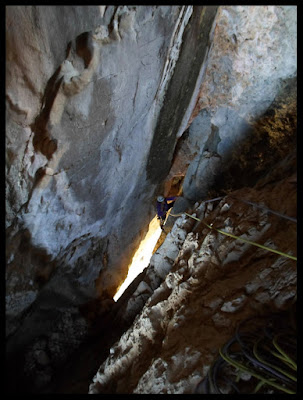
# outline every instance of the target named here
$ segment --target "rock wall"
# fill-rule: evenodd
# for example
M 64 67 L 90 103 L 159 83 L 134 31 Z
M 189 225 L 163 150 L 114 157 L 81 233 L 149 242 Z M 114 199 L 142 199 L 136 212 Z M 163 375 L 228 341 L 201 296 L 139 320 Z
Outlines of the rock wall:
M 134 284 L 126 297 L 113 306 L 112 296 L 127 274 L 128 264 L 155 213 L 154 197 L 165 189 L 180 192 L 183 178 L 183 194 L 174 207 L 174 213 L 182 212 L 209 195 L 209 191 L 231 178 L 226 189 L 248 185 L 247 173 L 252 167 L 257 170 L 249 182 L 251 186 L 278 161 L 283 161 L 295 145 L 296 113 L 296 6 L 244 7 L 141 6 L 8 6 L 6 10 L 6 244 L 6 310 L 10 380 L 9 387 L 22 390 L 16 383 L 21 376 L 28 391 L 39 390 L 51 381 L 55 373 L 71 356 L 87 336 L 89 329 L 87 309 L 93 304 L 93 310 L 100 318 L 111 309 L 116 321 L 129 324 L 147 300 L 168 275 L 192 228 L 192 221 L 179 219 L 153 258 L 150 266 Z M 135 390 L 136 377 L 129 387 L 122 384 L 116 391 Z
M 204 64 L 205 72 L 198 100 L 187 130 L 180 141 L 167 182 L 169 188 L 174 177 L 184 175 L 183 194 L 173 209 L 174 214 L 191 209 L 191 214 L 225 231 L 276 249 L 290 249 L 289 254 L 296 255 L 296 225 L 264 210 L 245 205 L 240 200 L 247 200 L 264 205 L 291 217 L 296 215 L 296 7 L 220 7 L 216 17 L 212 44 Z M 106 359 L 101 365 L 90 386 L 90 393 L 144 393 L 148 394 L 179 393 L 193 393 L 218 355 L 218 350 L 234 333 L 238 323 L 251 316 L 258 317 L 286 309 L 296 301 L 296 262 L 210 231 L 202 224 L 183 215 L 174 223 L 176 217 L 169 217 L 167 224 L 171 229 L 163 243 L 155 253 L 148 268 L 144 271 L 121 301 L 115 317 L 127 324 L 134 320 L 131 326 L 111 348 Z M 219 202 L 200 202 L 213 192 L 215 198 L 221 188 L 230 193 Z
M 62 325 L 71 326 L 64 332 L 75 332 L 71 325 L 80 323 L 79 338 L 85 336 L 87 328 L 78 307 L 95 298 L 105 299 L 102 306 L 105 310 L 117 288 L 126 276 L 129 262 L 155 212 L 153 201 L 162 177 L 150 178 L 150 170 L 162 171 L 158 158 L 152 159 L 155 133 L 160 125 L 165 129 L 167 122 L 161 124 L 178 104 L 179 97 L 170 95 L 175 91 L 180 94 L 184 85 L 196 86 L 217 7 L 167 6 L 91 6 L 87 7 L 51 6 L 8 6 L 6 10 L 7 51 L 6 56 L 6 179 L 7 239 L 6 302 L 8 353 L 22 352 L 23 347 L 45 335 L 49 335 L 46 344 L 52 347 L 54 332 L 59 353 L 63 351 L 65 340 Z M 172 130 L 172 138 L 167 145 L 166 170 L 169 166 L 181 120 L 188 120 L 193 107 L 192 94 L 190 90 L 184 98 Z M 205 38 L 199 46 L 201 53 L 193 70 L 187 60 L 187 50 L 199 42 L 202 34 Z M 51 372 L 42 381 L 50 380 Z
M 30 105 L 26 95 L 30 96 L 35 104 L 22 122 L 17 119 L 15 110 L 7 106 L 7 149 L 12 161 L 7 163 L 8 213 L 8 223 L 13 235 L 21 226 L 29 233 L 31 246 L 42 250 L 53 260 L 69 271 L 78 271 L 75 275 L 81 275 L 79 285 L 93 291 L 94 281 L 105 267 L 101 254 L 109 254 L 109 264 L 117 264 L 121 256 L 118 247 L 127 248 L 136 238 L 143 224 L 150 216 L 146 200 L 153 194 L 154 187 L 147 187 L 143 176 L 145 161 L 153 134 L 154 106 L 164 94 L 160 89 L 155 100 L 173 33 L 182 19 L 183 7 L 145 8 L 109 7 L 102 11 L 97 7 L 90 7 L 87 15 L 84 9 L 64 7 L 22 7 L 8 8 L 7 24 L 14 27 L 8 37 L 8 43 L 18 43 L 23 51 L 8 46 L 8 69 L 7 96 L 10 104 L 18 103 L 20 109 Z M 55 38 L 40 31 L 40 26 L 49 26 L 54 18 L 62 28 L 67 20 L 73 27 L 65 30 L 56 38 L 58 48 L 60 43 L 61 57 L 49 47 L 44 51 L 44 40 L 52 44 Z M 19 35 L 18 42 L 13 36 L 15 29 L 12 22 L 20 15 L 31 28 L 28 35 Z M 28 68 L 16 71 L 16 57 L 36 65 L 36 70 Z M 102 286 L 112 293 L 116 287 L 115 278 L 110 279 L 110 274 Z M 26 82 L 34 80 L 33 74 L 38 76 L 36 93 L 32 94 Z M 139 229 L 129 229 L 128 234 L 121 238 L 122 228 L 130 224 L 130 218 Z M 40 59 L 35 59 L 32 49 L 32 37 L 36 38 Z M 135 214 L 129 210 L 134 201 L 142 206 L 142 211 Z M 145 197 L 137 188 L 139 183 L 145 187 Z M 49 57 L 49 69 L 44 68 L 44 64 Z M 84 258 L 87 266 L 83 271 Z M 38 68 L 45 70 L 40 74 Z M 88 248 L 92 254 L 88 257 Z
M 217 178 L 221 175 L 226 180 L 226 172 L 232 162 L 241 167 L 241 155 L 245 152 L 245 160 L 249 159 L 245 146 L 249 147 L 249 153 L 255 153 L 251 168 L 264 169 L 264 165 L 260 168 L 261 159 L 271 155 L 262 153 L 262 146 L 268 137 L 262 136 L 263 143 L 256 146 L 256 138 L 261 136 L 259 123 L 265 116 L 277 114 L 277 109 L 287 109 L 287 114 L 296 116 L 297 36 L 296 32 L 297 20 L 297 7 L 253 6 L 221 6 L 218 11 L 215 22 L 212 43 L 206 59 L 204 77 L 183 146 L 187 156 L 177 155 L 168 179 L 177 174 L 187 172 L 183 185 L 183 195 L 193 203 L 206 196 L 211 185 L 218 187 Z M 278 118 L 286 133 L 288 122 L 285 118 L 286 112 L 283 117 Z M 247 184 L 250 178 L 256 182 L 257 175 L 247 177 L 241 184 Z M 284 132 L 286 144 L 290 140 Z M 289 100 L 290 95 L 294 100 Z M 236 183 L 234 179 L 233 188 Z
M 195 202 L 210 196 L 214 197 L 244 186 L 252 186 L 278 163 L 286 159 L 296 146 L 297 91 L 296 68 L 296 7 L 220 7 L 216 16 L 212 37 L 212 43 L 204 64 L 205 72 L 197 101 L 190 120 L 191 124 L 178 143 L 171 169 L 166 179 L 166 183 L 171 183 L 174 177 L 185 176 L 182 186 L 182 196 L 178 198 L 172 212 L 176 214 L 192 208 Z M 169 272 L 184 240 L 184 235 L 189 232 L 190 226 L 179 226 L 174 217 L 168 217 L 165 228 L 167 236 L 163 244 L 152 258 L 149 267 L 140 278 L 144 283 L 136 289 L 130 288 L 130 300 L 123 299 L 117 317 L 127 322 L 140 311 L 143 305 Z M 238 88 L 242 85 L 241 96 L 234 97 L 234 87 L 230 82 L 236 82 Z M 237 49 L 231 39 L 234 35 L 239 37 Z M 254 19 L 258 14 L 262 23 L 255 24 Z M 220 80 L 224 74 L 229 84 Z M 269 52 L 268 46 L 277 49 Z M 279 30 L 275 25 L 279 19 Z M 211 202 L 208 207 L 213 207 Z M 237 70 L 241 67 L 241 73 Z M 223 114 L 227 117 L 221 118 Z
M 183 214 L 176 222 L 168 242 L 174 237 L 174 245 L 181 248 L 163 282 L 147 300 L 141 312 L 135 319 L 132 325 L 110 349 L 107 357 L 95 375 L 88 393 L 186 394 L 195 393 L 197 387 L 218 355 L 218 349 L 232 337 L 238 324 L 245 319 L 251 317 L 257 318 L 289 308 L 296 300 L 296 262 L 291 259 L 234 239 L 207 228 L 204 223 L 244 239 L 256 242 L 291 255 L 296 256 L 296 223 L 245 203 L 241 200 L 248 200 L 280 212 L 292 218 L 296 218 L 296 188 L 295 157 L 291 156 L 284 164 L 276 165 L 283 179 L 270 175 L 253 188 L 245 188 L 232 192 L 221 200 L 211 203 L 197 203 L 191 215 L 203 222 L 199 222 Z M 159 252 L 157 266 L 165 263 L 166 257 Z

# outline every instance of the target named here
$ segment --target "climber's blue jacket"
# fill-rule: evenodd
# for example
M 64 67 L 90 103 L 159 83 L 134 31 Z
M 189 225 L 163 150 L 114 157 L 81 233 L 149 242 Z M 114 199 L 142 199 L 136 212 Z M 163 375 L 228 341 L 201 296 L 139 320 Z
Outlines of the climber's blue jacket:
M 166 215 L 167 211 L 172 207 L 172 204 L 168 204 L 167 201 L 174 200 L 175 200 L 177 196 L 173 196 L 175 197 L 169 197 L 165 198 L 163 202 L 162 203 L 157 201 L 157 213 L 158 217 L 162 217 Z

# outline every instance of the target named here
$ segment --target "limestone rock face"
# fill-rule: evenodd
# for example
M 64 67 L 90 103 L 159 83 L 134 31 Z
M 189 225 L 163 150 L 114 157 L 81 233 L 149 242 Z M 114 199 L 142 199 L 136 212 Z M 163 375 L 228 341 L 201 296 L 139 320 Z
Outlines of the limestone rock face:
M 214 30 L 214 41 L 209 56 L 208 63 L 201 89 L 198 102 L 198 109 L 208 108 L 212 110 L 216 107 L 218 112 L 217 120 L 222 120 L 224 113 L 221 107 L 235 110 L 239 116 L 248 120 L 258 118 L 270 105 L 277 93 L 283 80 L 296 76 L 297 66 L 297 42 L 296 38 L 297 12 L 296 8 L 287 6 L 283 7 L 267 6 L 262 7 L 254 6 L 236 6 L 234 7 L 221 7 L 217 16 L 217 23 Z
M 90 386 L 89 393 L 102 393 L 175 394 L 194 393 L 198 384 L 205 375 L 218 353 L 218 349 L 234 334 L 237 324 L 247 318 L 287 309 L 292 302 L 296 301 L 296 262 L 291 259 L 226 236 L 206 227 L 203 222 L 231 234 L 279 250 L 292 256 L 296 256 L 296 223 L 247 204 L 241 200 L 259 202 L 273 209 L 279 205 L 279 211 L 293 218 L 296 214 L 296 185 L 287 178 L 274 182 L 268 178 L 267 182 L 253 188 L 244 188 L 236 191 L 214 203 L 212 211 L 208 210 L 205 203 L 197 203 L 191 215 L 203 221 L 195 221 L 184 214 L 175 222 L 175 230 L 184 228 L 185 233 L 188 229 L 189 218 L 195 223 L 184 236 L 175 261 L 161 284 L 147 300 L 141 312 L 135 319 L 132 325 L 111 348 L 107 358 L 97 372 Z M 158 266 L 165 262 L 165 255 L 157 262 Z
M 159 158 L 155 156 L 155 133 L 160 125 L 164 136 L 169 124 L 172 138 L 162 148 L 162 160 L 168 171 L 181 122 L 186 125 L 193 108 L 192 91 L 196 84 L 207 48 L 209 34 L 218 7 L 168 6 L 74 6 L 8 6 L 6 17 L 7 42 L 6 119 L 7 254 L 6 289 L 7 335 L 9 335 L 8 352 L 18 351 L 41 335 L 61 334 L 60 328 L 51 322 L 63 320 L 68 313 L 70 323 L 80 318 L 78 307 L 95 298 L 103 299 L 105 308 L 126 275 L 128 264 L 150 221 L 156 212 L 153 204 L 163 172 Z M 188 63 L 188 53 L 193 49 L 198 52 L 194 64 Z M 177 106 L 180 107 L 173 123 L 167 118 Z M 189 85 L 189 91 L 183 91 L 183 85 Z
M 107 7 L 102 17 L 98 7 L 90 7 L 84 23 L 77 23 L 81 12 L 78 8 L 61 7 L 20 7 L 16 9 L 8 7 L 8 24 L 20 15 L 32 27 L 28 35 L 19 35 L 19 40 L 9 37 L 9 42 L 17 43 L 23 50 L 8 47 L 8 68 L 7 96 L 10 105 L 17 103 L 22 111 L 26 105 L 30 110 L 22 121 L 12 106 L 8 107 L 8 151 L 13 162 L 8 164 L 8 197 L 13 200 L 8 203 L 8 223 L 10 227 L 16 214 L 30 234 L 32 245 L 44 249 L 51 259 L 62 256 L 65 250 L 69 250 L 69 268 L 73 268 L 77 259 L 93 245 L 89 239 L 99 237 L 99 245 L 109 232 L 113 235 L 121 230 L 127 215 L 123 211 L 138 194 L 135 189 L 138 183 L 152 136 L 153 106 L 173 31 L 180 15 L 180 8 L 123 8 Z M 44 52 L 44 40 L 53 43 L 54 39 L 40 29 L 40 25 L 50 24 L 51 18 L 58 21 L 62 34 L 55 40 L 61 42 L 60 51 L 61 58 L 48 46 Z M 88 283 L 100 273 L 101 262 L 87 278 L 82 273 L 82 280 Z M 16 66 L 14 59 L 19 55 L 25 65 L 31 57 L 31 64 L 24 68 Z M 32 53 L 32 36 L 38 41 L 35 46 L 40 50 L 35 60 Z M 36 90 L 33 94 L 26 82 L 35 81 Z M 62 30 L 66 17 L 73 28 Z M 44 68 L 45 59 L 49 59 L 48 68 Z M 80 238 L 84 238 L 82 246 L 78 243 Z M 81 13 L 86 15 L 85 6 Z M 141 212 L 148 213 L 148 207 Z M 71 243 L 79 244 L 72 248 Z M 37 69 L 30 68 L 33 63 Z M 74 12 L 78 18 L 72 18 Z
M 141 276 L 139 286 L 128 297 L 126 293 L 120 302 L 121 304 L 117 303 L 117 309 L 119 305 L 119 308 L 114 318 L 125 324 L 129 324 L 141 310 L 146 301 L 159 286 L 163 281 L 171 269 L 183 243 L 187 234 L 193 226 L 193 221 L 188 221 L 185 223 L 185 218 L 179 218 L 176 222 L 171 230 L 167 235 L 164 242 L 154 254 L 151 258 L 149 266 L 145 270 L 142 276 Z M 140 290 L 139 287 L 142 283 L 145 290 Z M 126 291 L 131 292 L 131 287 Z
M 251 6 L 221 6 L 218 11 L 215 22 L 212 43 L 205 62 L 205 71 L 194 112 L 191 117 L 188 136 L 185 144 L 189 149 L 189 153 L 195 157 L 189 165 L 183 186 L 183 192 L 186 197 L 194 202 L 207 195 L 207 188 L 213 184 L 215 178 L 225 170 L 232 157 L 241 155 L 245 141 L 257 135 L 256 123 L 270 110 L 274 114 L 278 98 L 281 107 L 290 107 L 286 99 L 289 95 L 289 86 L 293 86 L 292 95 L 296 102 L 297 40 L 296 28 L 297 24 L 297 7 Z M 209 167 L 205 154 L 206 150 L 219 159 L 209 157 Z M 204 180 L 204 187 L 198 182 Z M 294 111 L 289 109 L 290 115 Z
M 282 193 L 283 212 L 295 217 L 294 176 L 285 181 L 296 168 L 289 158 L 295 146 L 296 114 L 296 6 L 6 6 L 6 311 L 7 349 L 12 379 L 8 386 L 19 389 L 20 378 L 29 391 L 38 391 L 53 380 L 56 373 L 90 333 L 91 320 L 100 317 L 99 324 L 104 325 L 103 317 L 130 324 L 146 303 L 141 316 L 111 351 L 111 355 L 97 374 L 90 392 L 183 392 L 197 381 L 196 369 L 212 358 L 212 351 L 220 342 L 207 344 L 220 328 L 228 336 L 239 318 L 249 314 L 247 303 L 255 310 L 264 305 L 281 310 L 293 296 L 295 281 L 294 262 L 257 251 L 203 229 L 196 221 L 184 215 L 168 222 L 170 232 L 152 258 L 150 265 L 133 286 L 128 296 L 115 305 L 112 297 L 126 276 L 129 263 L 156 212 L 154 203 L 158 194 L 171 190 L 180 196 L 173 210 L 176 214 L 190 209 L 200 218 L 212 217 L 226 230 L 280 247 L 286 235 L 290 250 L 295 254 L 294 231 L 289 220 L 283 228 L 271 218 L 254 208 L 242 221 L 237 213 L 241 208 L 234 199 L 226 198 L 219 204 L 202 202 L 213 188 L 229 190 L 244 187 L 243 196 L 281 211 L 273 199 L 274 191 L 264 174 L 277 165 L 270 176 Z M 197 311 L 201 307 L 209 327 L 200 342 L 180 346 L 180 358 L 173 355 L 174 343 L 187 335 L 187 330 L 174 337 L 174 331 L 186 321 L 191 325 L 190 308 Z M 192 378 L 177 376 L 188 355 L 194 362 L 186 367 Z M 241 282 L 235 276 L 235 268 L 244 273 Z M 130 381 L 123 375 L 133 364 Z M 221 289 L 230 281 L 232 290 L 228 292 Z M 203 293 L 203 305 L 196 294 Z M 159 354 L 162 346 L 166 356 Z
M 7 158 L 7 215 L 8 237 L 10 241 L 8 287 L 10 292 L 38 291 L 35 277 L 41 267 L 27 259 L 29 266 L 14 276 L 15 263 L 20 262 L 18 238 L 21 229 L 28 235 L 20 238 L 29 253 L 35 249 L 50 262 L 56 258 L 56 266 L 73 275 L 76 284 L 93 294 L 95 280 L 107 265 L 119 264 L 121 246 L 127 255 L 128 246 L 135 242 L 142 225 L 150 216 L 150 204 L 145 201 L 153 194 L 154 186 L 147 187 L 144 168 L 153 134 L 153 125 L 156 119 L 155 108 L 162 99 L 166 87 L 161 80 L 169 81 L 168 72 L 163 72 L 174 46 L 180 46 L 184 29 L 192 12 L 192 7 L 7 7 L 7 14 Z M 117 284 L 113 273 L 104 277 L 99 289 L 113 293 Z M 132 204 L 140 204 L 141 212 L 134 213 Z M 51 270 L 44 273 L 46 282 Z M 174 51 L 174 62 L 179 58 Z M 178 38 L 173 37 L 178 28 Z M 19 19 L 18 27 L 14 22 Z M 169 74 L 173 73 L 173 65 Z

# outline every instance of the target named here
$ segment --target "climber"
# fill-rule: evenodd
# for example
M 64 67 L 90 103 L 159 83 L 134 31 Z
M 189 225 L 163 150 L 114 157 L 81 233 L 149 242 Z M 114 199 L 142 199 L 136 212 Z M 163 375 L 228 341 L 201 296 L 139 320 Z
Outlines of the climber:
M 172 197 L 168 197 L 166 198 L 162 196 L 158 196 L 157 201 L 157 219 L 159 219 L 161 228 L 162 230 L 166 217 L 167 211 L 171 208 L 172 208 L 175 202 L 175 200 L 177 196 Z M 170 201 L 170 203 L 167 202 Z

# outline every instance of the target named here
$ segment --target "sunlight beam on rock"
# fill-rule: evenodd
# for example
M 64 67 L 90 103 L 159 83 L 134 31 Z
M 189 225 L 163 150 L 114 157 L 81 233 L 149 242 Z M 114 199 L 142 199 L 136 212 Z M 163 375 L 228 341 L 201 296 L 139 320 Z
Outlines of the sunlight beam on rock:
M 161 230 L 159 222 L 157 219 L 157 216 L 155 216 L 149 225 L 149 229 L 145 237 L 142 241 L 132 260 L 132 262 L 129 268 L 127 277 L 113 298 L 116 302 L 118 300 L 126 289 L 131 283 L 148 265 L 154 249 L 157 242 L 161 234 Z

